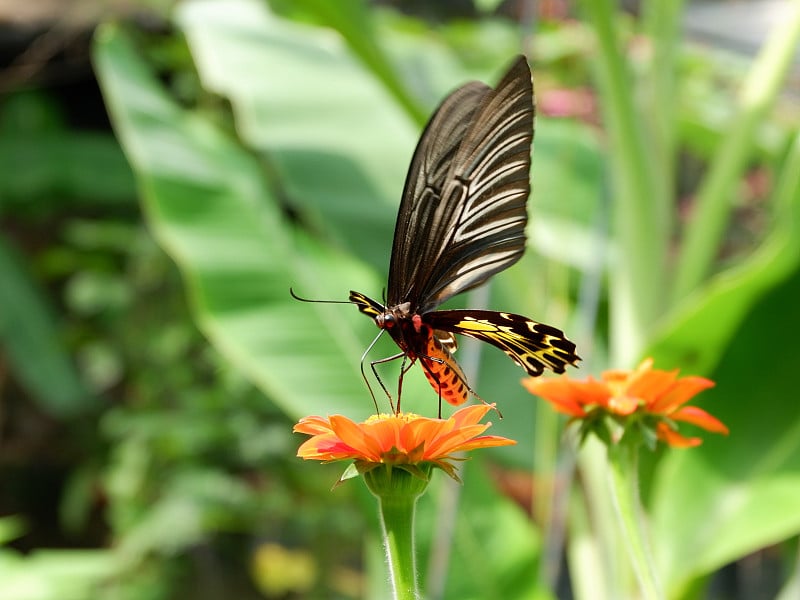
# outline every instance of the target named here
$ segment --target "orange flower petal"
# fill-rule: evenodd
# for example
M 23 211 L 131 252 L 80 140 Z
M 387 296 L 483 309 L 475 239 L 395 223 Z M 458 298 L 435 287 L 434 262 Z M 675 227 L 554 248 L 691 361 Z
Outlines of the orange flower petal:
M 660 397 L 668 392 L 675 384 L 679 370 L 668 371 L 652 370 L 646 371 L 639 371 L 632 377 L 627 390 L 628 394 L 642 399 L 646 405 L 650 405 Z
M 669 414 L 677 408 L 684 404 L 700 392 L 715 385 L 713 381 L 705 378 L 694 376 L 689 376 L 681 379 L 665 394 L 650 404 L 649 409 L 651 412 L 659 414 Z
M 602 374 L 602 378 L 603 382 L 609 385 L 627 385 L 631 377 L 635 372 L 629 370 L 614 369 L 610 370 L 605 370 Z
M 479 448 L 493 447 L 513 445 L 518 443 L 514 440 L 498 436 L 480 436 L 469 441 L 459 446 L 458 451 L 466 451 Z
M 339 415 L 332 415 L 329 419 L 334 433 L 342 442 L 357 450 L 368 460 L 372 460 L 377 462 L 384 448 L 382 447 L 377 439 L 367 434 L 367 430 L 346 417 Z
M 377 419 L 366 422 L 360 426 L 356 424 L 356 427 L 360 427 L 369 439 L 375 442 L 375 451 L 379 454 L 391 450 L 393 447 L 403 451 L 399 433 L 405 424 L 401 419 L 391 416 L 384 419 Z
M 402 443 L 406 448 L 413 449 L 417 448 L 424 443 L 426 451 L 431 442 L 438 436 L 444 422 L 427 419 L 416 419 L 406 424 L 401 433 Z
M 608 409 L 617 414 L 625 416 L 634 413 L 640 405 L 640 401 L 638 397 L 627 395 L 620 396 L 615 396 L 609 399 L 606 405 Z
M 325 460 L 326 461 L 358 456 L 359 453 L 339 440 L 334 434 L 325 434 L 313 437 L 302 444 L 298 450 L 297 456 L 306 459 Z
M 609 388 L 604 382 L 596 380 L 590 376 L 584 381 L 572 382 L 578 384 L 573 390 L 580 395 L 579 402 L 585 406 L 604 406 L 607 402 L 610 395 Z
M 702 442 L 701 438 L 695 437 L 687 438 L 671 428 L 666 423 L 662 422 L 657 425 L 656 433 L 658 438 L 673 447 L 686 448 L 699 446 Z
M 557 379 L 538 380 L 532 378 L 521 381 L 529 392 L 546 400 L 552 404 L 555 410 L 576 417 L 582 417 L 586 415 L 582 405 L 592 403 L 589 399 L 595 397 L 594 389 L 586 382 L 577 382 L 565 377 Z M 600 387 L 597 398 L 608 398 L 608 390 L 599 383 Z
M 483 433 L 489 426 L 489 424 L 480 424 L 476 425 L 471 425 L 454 430 L 438 437 L 431 442 L 426 449 L 425 454 L 427 457 L 439 455 L 448 455 L 458 450 L 464 444 L 473 438 Z
M 303 417 L 294 427 L 293 431 L 297 433 L 303 433 L 311 435 L 324 434 L 322 433 L 331 432 L 329 420 L 318 416 Z
M 704 410 L 700 408 L 692 406 L 686 406 L 670 414 L 670 418 L 677 421 L 682 421 L 690 423 L 714 433 L 729 434 L 729 429 L 721 421 Z
M 452 420 L 455 427 L 459 428 L 465 425 L 472 425 L 480 422 L 483 417 L 491 410 L 494 408 L 494 404 L 485 404 L 481 403 L 464 407 L 456 411 L 448 420 L 448 421 Z

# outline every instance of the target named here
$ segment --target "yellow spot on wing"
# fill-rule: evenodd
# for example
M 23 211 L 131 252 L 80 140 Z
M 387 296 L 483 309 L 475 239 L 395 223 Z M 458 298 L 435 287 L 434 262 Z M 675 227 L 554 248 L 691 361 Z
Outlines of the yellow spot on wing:
M 457 324 L 457 327 L 464 330 L 475 331 L 497 331 L 497 326 L 487 322 L 468 318 L 461 321 Z

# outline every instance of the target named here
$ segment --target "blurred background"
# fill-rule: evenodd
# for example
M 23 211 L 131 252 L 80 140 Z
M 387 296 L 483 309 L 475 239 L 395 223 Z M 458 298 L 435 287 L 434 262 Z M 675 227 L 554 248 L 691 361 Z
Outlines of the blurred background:
M 584 359 L 577 377 L 655 357 L 657 367 L 715 378 L 718 385 L 700 403 L 732 428 L 729 438 L 709 439 L 697 450 L 652 453 L 645 462 L 643 487 L 657 560 L 669 598 L 800 598 L 800 393 L 795 382 L 800 364 L 800 142 L 800 11 L 794 0 L 642 1 L 489 0 L 413 1 L 237 0 L 161 1 L 1 0 L 0 13 L 0 599 L 387 598 L 374 503 L 358 480 L 331 490 L 343 467 L 301 463 L 291 425 L 303 415 L 343 413 L 362 420 L 374 411 L 358 363 L 376 328 L 351 306 L 296 304 L 287 288 L 311 298 L 344 300 L 352 288 L 379 299 L 386 280 L 396 210 L 414 144 L 429 114 L 448 91 L 472 78 L 495 84 L 515 54 L 525 53 L 533 68 L 538 110 L 530 205 L 529 251 L 519 264 L 449 305 L 520 312 L 565 330 Z M 588 446 L 577 458 L 560 419 L 518 385 L 523 373 L 501 353 L 464 342 L 458 354 L 476 390 L 504 411 L 491 430 L 521 443 L 465 462 L 462 488 L 437 479 L 420 503 L 420 560 L 427 598 L 622 598 L 630 579 L 603 500 L 602 452 Z M 403 406 L 434 416 L 435 397 L 419 372 L 410 377 Z M 373 359 L 394 353 L 389 343 L 374 348 Z

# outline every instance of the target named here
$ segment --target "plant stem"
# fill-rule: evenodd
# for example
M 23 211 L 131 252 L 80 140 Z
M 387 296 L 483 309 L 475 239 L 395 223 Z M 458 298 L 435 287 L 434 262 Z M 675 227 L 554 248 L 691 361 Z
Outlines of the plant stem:
M 638 478 L 638 449 L 635 445 L 623 442 L 609 447 L 610 489 L 615 510 L 622 532 L 626 548 L 641 589 L 641 599 L 646 600 L 658 600 L 664 597 L 657 578 L 645 531 L 639 495 Z
M 393 588 L 395 600 L 419 600 L 420 596 L 417 584 L 416 571 L 416 560 L 414 548 L 414 517 L 417 498 L 407 495 L 395 495 L 379 497 L 379 510 L 391 583 Z
M 747 160 L 753 152 L 755 135 L 775 100 L 791 64 L 800 36 L 800 3 L 796 3 L 767 36 L 767 42 L 751 68 L 742 90 L 739 113 L 732 119 L 729 131 L 720 141 L 719 149 L 697 193 L 692 219 L 687 223 L 684 242 L 681 249 L 674 288 L 674 301 L 681 301 L 701 283 L 710 270 L 726 228 L 733 205 L 731 198 Z
M 646 109 L 644 115 L 650 127 L 649 143 L 653 148 L 655 179 L 664 192 L 663 196 L 665 203 L 660 208 L 667 232 L 672 230 L 674 218 L 675 155 L 678 103 L 674 101 L 678 96 L 677 67 L 680 50 L 684 8 L 685 0 L 651 0 L 642 4 L 642 26 L 652 45 L 652 57 L 648 68 L 641 79 L 643 102 Z
M 596 38 L 597 48 L 594 64 L 602 111 L 608 135 L 609 163 L 613 179 L 613 232 L 619 246 L 611 274 L 612 362 L 616 364 L 630 364 L 638 357 L 655 320 L 663 313 L 666 253 L 669 236 L 669 221 L 663 217 L 667 213 L 670 200 L 664 187 L 658 183 L 654 162 L 658 159 L 644 142 L 644 123 L 634 101 L 635 91 L 618 35 L 616 3 L 609 0 L 581 0 L 580 7 Z

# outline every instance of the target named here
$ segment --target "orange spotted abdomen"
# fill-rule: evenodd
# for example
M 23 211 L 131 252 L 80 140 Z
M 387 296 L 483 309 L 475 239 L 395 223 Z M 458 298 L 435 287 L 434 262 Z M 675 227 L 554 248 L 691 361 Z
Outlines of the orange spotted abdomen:
M 425 353 L 429 357 L 441 360 L 442 362 L 428 358 L 419 357 L 423 364 L 423 370 L 432 387 L 444 400 L 453 405 L 459 405 L 466 402 L 469 392 L 464 374 L 457 362 L 450 352 L 435 335 L 430 335 Z

